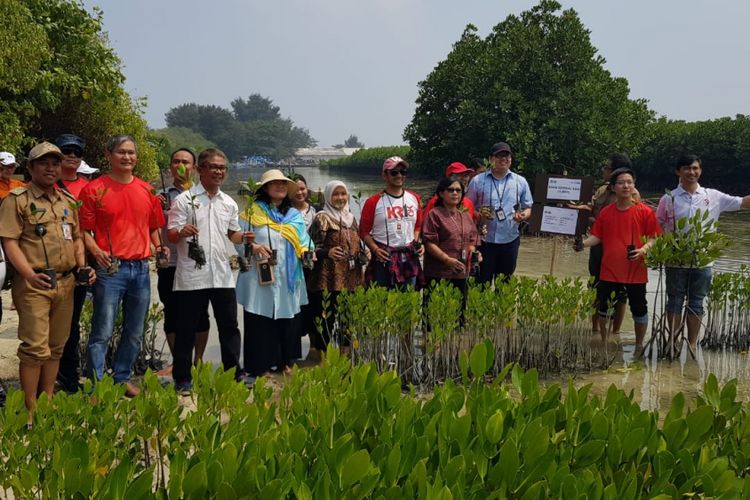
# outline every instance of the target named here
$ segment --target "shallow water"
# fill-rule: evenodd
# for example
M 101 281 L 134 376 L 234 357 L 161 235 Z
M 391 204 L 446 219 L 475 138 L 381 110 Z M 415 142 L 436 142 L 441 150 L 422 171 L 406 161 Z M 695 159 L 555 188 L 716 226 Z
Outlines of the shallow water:
M 574 378 L 576 385 L 593 384 L 592 393 L 603 395 L 611 384 L 632 392 L 642 408 L 660 410 L 668 408 L 674 395 L 681 390 L 689 400 L 701 391 L 704 382 L 709 373 L 714 373 L 721 383 L 734 378 L 738 379 L 737 398 L 750 402 L 750 357 L 747 353 L 698 351 L 697 359 L 692 359 L 685 349 L 679 359 L 672 362 L 649 360 L 633 363 L 634 335 L 628 313 L 619 341 L 607 347 L 611 354 L 617 353 L 615 364 L 607 371 L 577 374 Z M 552 272 L 557 277 L 588 277 L 587 252 L 577 253 L 573 251 L 571 238 L 523 237 L 516 274 L 538 277 Z M 743 264 L 750 266 L 750 210 L 724 214 L 720 221 L 720 229 L 730 236 L 734 243 L 715 264 L 715 272 L 735 271 Z M 371 194 L 384 188 L 380 176 L 354 176 L 312 168 L 303 168 L 296 171 L 307 178 L 309 188 L 314 191 L 321 190 L 329 180 L 338 179 L 346 183 L 352 193 L 362 192 L 362 203 Z M 257 180 L 262 173 L 260 169 L 232 170 L 226 191 L 235 193 L 239 187 L 239 181 L 250 175 Z M 433 189 L 437 181 L 425 179 L 409 179 L 407 187 L 427 196 Z M 658 273 L 651 271 L 649 275 L 649 305 L 656 303 L 655 291 Z M 548 381 L 567 383 L 568 375 Z M 592 336 L 592 342 L 602 348 L 599 336 Z M 358 213 L 360 208 L 352 201 L 352 210 Z M 556 257 L 552 266 L 553 253 Z

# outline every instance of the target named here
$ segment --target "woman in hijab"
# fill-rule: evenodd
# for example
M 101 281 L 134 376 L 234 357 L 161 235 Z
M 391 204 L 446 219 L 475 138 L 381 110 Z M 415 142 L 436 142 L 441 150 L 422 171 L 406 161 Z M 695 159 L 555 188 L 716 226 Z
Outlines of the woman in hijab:
M 254 270 L 239 274 L 237 284 L 237 300 L 244 310 L 244 369 L 252 376 L 263 376 L 274 366 L 286 374 L 290 374 L 295 340 L 299 338 L 294 327 L 294 318 L 300 311 L 300 307 L 308 302 L 301 261 L 305 252 L 314 248 L 306 231 L 304 219 L 300 212 L 291 206 L 288 194 L 297 190 L 297 184 L 283 175 L 281 171 L 273 169 L 263 173 L 256 194 L 256 207 L 248 222 L 246 213 L 241 214 L 242 225 L 247 228 L 251 224 L 256 234 L 255 243 L 251 246 Z
M 349 193 L 345 184 L 335 179 L 327 184 L 324 191 L 325 204 L 323 209 L 317 213 L 310 230 L 316 249 L 317 262 L 312 272 L 309 286 L 314 317 L 319 318 L 324 309 L 323 298 L 323 290 L 330 292 L 327 304 L 328 314 L 321 320 L 322 332 L 315 331 L 311 343 L 312 358 L 321 351 L 325 350 L 331 339 L 336 318 L 338 296 L 342 290 L 353 290 L 364 283 L 363 267 L 370 258 L 369 251 L 359 238 L 357 223 L 349 207 Z M 346 336 L 339 334 L 338 341 L 346 349 L 350 340 Z

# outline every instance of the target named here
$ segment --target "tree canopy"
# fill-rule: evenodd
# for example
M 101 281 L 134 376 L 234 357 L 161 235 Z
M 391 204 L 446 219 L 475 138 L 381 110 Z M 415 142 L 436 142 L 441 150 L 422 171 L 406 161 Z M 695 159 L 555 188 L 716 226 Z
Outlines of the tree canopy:
M 91 15 L 78 0 L 2 0 L 0 4 L 0 16 L 3 20 L 3 28 L 0 32 L 0 147 L 20 155 L 39 140 L 51 140 L 61 133 L 76 133 L 87 142 L 86 157 L 90 163 L 103 166 L 104 145 L 110 136 L 122 133 L 133 135 L 139 146 L 138 174 L 149 179 L 156 172 L 155 151 L 146 140 L 147 128 L 140 112 L 145 101 L 134 102 L 123 89 L 124 77 L 119 59 L 110 46 L 102 27 L 104 14 L 96 7 Z
M 231 102 L 232 110 L 213 105 L 205 105 L 193 103 L 182 104 L 169 110 L 165 116 L 168 127 L 180 127 L 187 128 L 199 133 L 222 149 L 229 157 L 235 159 L 243 156 L 260 155 L 281 159 L 290 157 L 297 148 L 313 146 L 317 143 L 306 129 L 295 126 L 291 119 L 281 117 L 279 107 L 274 105 L 271 99 L 264 97 L 259 94 L 252 94 L 246 99 L 239 97 Z
M 353 134 L 349 134 L 351 135 L 341 144 L 336 144 L 332 146 L 335 148 L 364 148 L 365 144 L 360 141 L 357 135 Z
M 415 113 L 404 134 L 412 149 L 412 157 L 417 167 L 429 171 L 440 172 L 453 160 L 469 161 L 472 156 L 486 157 L 491 144 L 503 140 L 512 144 L 517 168 L 530 174 L 564 166 L 572 173 L 593 173 L 600 162 L 613 150 L 636 154 L 646 138 L 645 126 L 653 118 L 645 100 L 630 100 L 628 84 L 624 78 L 614 78 L 604 67 L 605 60 L 591 43 L 589 33 L 573 9 L 561 11 L 561 5 L 553 0 L 542 0 L 539 4 L 519 16 L 511 15 L 497 25 L 485 39 L 478 36 L 476 27 L 469 24 L 446 58 L 420 83 Z

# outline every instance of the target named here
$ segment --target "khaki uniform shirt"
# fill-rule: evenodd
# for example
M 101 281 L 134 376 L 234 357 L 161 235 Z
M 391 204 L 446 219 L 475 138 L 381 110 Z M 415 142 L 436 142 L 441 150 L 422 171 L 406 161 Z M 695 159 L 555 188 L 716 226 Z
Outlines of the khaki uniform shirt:
M 76 265 L 74 241 L 81 237 L 75 199 L 57 189 L 51 197 L 31 182 L 28 186 L 13 189 L 0 206 L 0 237 L 16 239 L 30 266 L 35 270 L 41 270 L 50 267 L 61 273 L 72 270 Z M 35 233 L 37 224 L 43 224 L 47 232 L 42 238 Z M 36 214 L 33 213 L 32 204 L 36 207 Z M 45 258 L 45 246 L 49 267 Z

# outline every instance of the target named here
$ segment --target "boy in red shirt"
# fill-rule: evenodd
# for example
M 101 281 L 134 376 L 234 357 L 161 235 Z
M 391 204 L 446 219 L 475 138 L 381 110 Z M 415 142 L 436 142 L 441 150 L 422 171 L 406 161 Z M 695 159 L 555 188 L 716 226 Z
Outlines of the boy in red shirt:
M 635 188 L 635 173 L 630 168 L 620 168 L 611 173 L 609 188 L 616 194 L 616 202 L 602 209 L 594 224 L 590 236 L 574 248 L 579 251 L 584 248 L 603 244 L 603 252 L 597 296 L 599 308 L 601 339 L 606 340 L 607 332 L 606 328 L 610 299 L 624 289 L 627 294 L 635 326 L 636 347 L 641 348 L 648 324 L 648 313 L 646 296 L 647 270 L 643 258 L 653 244 L 657 235 L 662 233 L 654 213 L 650 208 L 641 202 L 634 202 L 633 195 Z M 643 237 L 649 238 L 647 242 L 643 244 Z
M 116 383 L 124 384 L 129 398 L 141 392 L 129 382 L 132 368 L 140 351 L 144 320 L 150 304 L 149 259 L 152 245 L 160 250 L 159 230 L 165 224 L 160 203 L 152 191 L 151 185 L 132 175 L 137 159 L 136 143 L 131 136 L 114 136 L 107 144 L 105 155 L 111 166 L 111 172 L 87 184 L 81 192 L 80 224 L 85 233 L 86 248 L 97 262 L 97 282 L 94 292 L 92 325 L 87 354 L 87 371 L 93 380 L 101 379 L 104 374 L 106 353 L 120 302 L 123 307 L 123 327 L 121 339 L 112 363 L 113 377 Z M 119 265 L 110 267 L 113 262 Z

